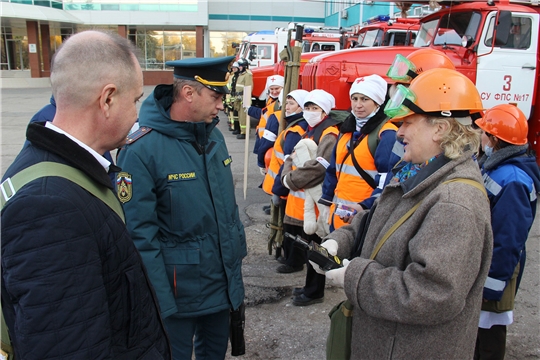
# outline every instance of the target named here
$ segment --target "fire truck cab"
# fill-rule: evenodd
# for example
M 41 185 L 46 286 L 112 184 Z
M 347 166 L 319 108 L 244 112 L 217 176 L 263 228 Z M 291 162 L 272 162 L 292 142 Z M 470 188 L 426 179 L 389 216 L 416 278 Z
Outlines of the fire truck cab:
M 392 20 L 388 15 L 380 15 L 370 19 L 362 26 L 357 26 L 353 27 L 353 33 L 357 38 L 357 44 L 353 47 L 398 46 L 403 46 L 412 45 L 416 37 L 417 30 L 419 29 L 419 19 L 415 18 L 397 18 Z

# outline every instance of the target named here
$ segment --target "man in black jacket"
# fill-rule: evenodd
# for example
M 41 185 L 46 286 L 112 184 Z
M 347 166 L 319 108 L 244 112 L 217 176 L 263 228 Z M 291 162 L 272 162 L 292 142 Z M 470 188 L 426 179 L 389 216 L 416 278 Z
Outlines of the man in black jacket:
M 1 292 L 2 308 L 17 359 L 171 359 L 170 349 L 156 297 L 148 279 L 146 270 L 120 216 L 101 200 L 75 183 L 61 177 L 52 176 L 39 178 L 25 185 L 7 202 L 2 211 L 2 283 Z M 108 192 L 113 189 L 107 172 L 120 170 L 100 155 L 123 144 L 127 134 L 137 118 L 136 104 L 143 94 L 142 72 L 130 43 L 125 39 L 98 31 L 87 31 L 71 36 L 56 53 L 52 63 L 51 82 L 57 110 L 52 122 L 31 123 L 27 130 L 27 143 L 4 175 L 3 182 L 29 166 L 45 161 L 64 164 L 82 171 L 87 179 Z

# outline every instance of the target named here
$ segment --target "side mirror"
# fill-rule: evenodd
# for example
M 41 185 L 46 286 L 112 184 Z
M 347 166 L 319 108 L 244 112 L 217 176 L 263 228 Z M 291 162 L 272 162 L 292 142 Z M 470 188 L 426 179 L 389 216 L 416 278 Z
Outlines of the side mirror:
M 512 22 L 512 13 L 509 11 L 501 11 L 498 13 L 496 31 L 495 46 L 499 46 L 506 45 L 508 40 L 509 35 Z
M 462 45 L 464 48 L 468 48 L 469 47 L 473 44 L 474 40 L 470 35 L 464 35 L 462 38 Z
M 257 55 L 256 56 L 255 51 L 251 50 L 250 51 L 248 57 L 249 60 L 252 61 L 255 59 L 256 59 Z

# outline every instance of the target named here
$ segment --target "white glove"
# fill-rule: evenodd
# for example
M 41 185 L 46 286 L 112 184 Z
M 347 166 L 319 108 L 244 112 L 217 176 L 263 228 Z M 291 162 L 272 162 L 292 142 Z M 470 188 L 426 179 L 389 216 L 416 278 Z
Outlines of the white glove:
M 259 168 L 261 175 L 265 176 L 266 174 L 266 169 L 261 167 L 259 167 Z
M 283 178 L 282 183 L 286 188 L 290 189 L 290 184 L 289 186 L 287 176 L 286 174 Z
M 325 275 L 332 285 L 343 288 L 344 286 L 344 278 L 346 270 L 350 262 L 349 260 L 345 259 L 343 261 L 343 267 L 336 269 L 327 271 Z
M 319 214 L 319 218 L 320 218 L 322 222 L 326 223 L 328 222 L 329 214 L 329 206 L 318 204 L 319 210 L 320 210 Z M 334 255 L 336 254 L 331 254 Z
M 322 247 L 326 248 L 329 254 L 333 256 L 337 255 L 338 245 L 337 241 L 333 239 L 328 239 L 321 244 Z

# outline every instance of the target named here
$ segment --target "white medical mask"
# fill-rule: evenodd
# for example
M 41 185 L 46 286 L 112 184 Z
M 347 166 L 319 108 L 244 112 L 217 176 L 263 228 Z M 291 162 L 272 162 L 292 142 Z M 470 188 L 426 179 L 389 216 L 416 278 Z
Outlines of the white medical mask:
M 304 111 L 303 114 L 304 119 L 305 119 L 309 126 L 313 128 L 321 122 L 322 112 L 318 111 Z
M 489 146 L 490 145 L 485 145 L 484 150 L 486 156 L 489 157 L 493 154 L 493 147 Z

